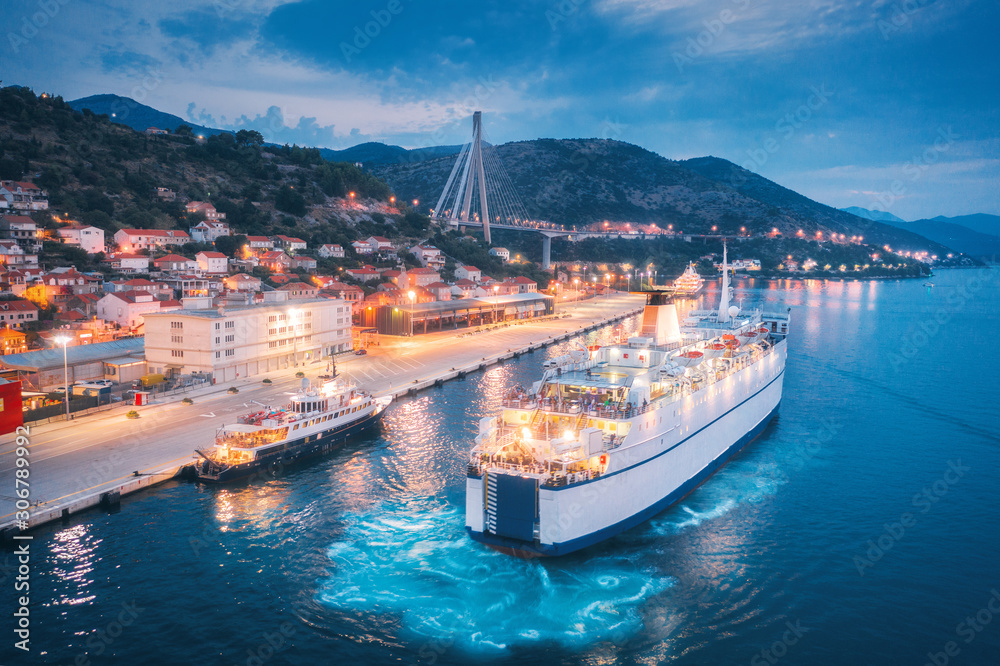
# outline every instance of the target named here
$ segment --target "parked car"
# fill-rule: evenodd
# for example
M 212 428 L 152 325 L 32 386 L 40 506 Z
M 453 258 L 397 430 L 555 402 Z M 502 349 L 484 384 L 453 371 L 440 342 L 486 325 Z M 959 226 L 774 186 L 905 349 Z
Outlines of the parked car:
M 355 351 L 355 355 L 367 355 L 367 350 L 362 348 Z
M 77 385 L 97 385 L 104 386 L 108 387 L 113 386 L 114 382 L 110 380 L 104 379 L 97 380 L 81 382 L 78 382 Z

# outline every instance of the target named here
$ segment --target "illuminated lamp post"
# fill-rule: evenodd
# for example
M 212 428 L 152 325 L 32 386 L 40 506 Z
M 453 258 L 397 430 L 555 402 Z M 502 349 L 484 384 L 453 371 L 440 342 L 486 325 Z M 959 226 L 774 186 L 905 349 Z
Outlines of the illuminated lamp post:
M 411 290 L 407 293 L 411 303 L 410 320 L 410 336 L 413 337 L 413 321 L 415 301 L 416 295 L 415 291 Z
M 70 397 L 68 381 L 68 368 L 67 349 L 70 338 L 67 336 L 58 336 L 53 339 L 57 344 L 61 344 L 64 349 L 64 399 L 66 406 L 66 416 L 67 420 L 70 420 L 70 408 L 69 403 Z

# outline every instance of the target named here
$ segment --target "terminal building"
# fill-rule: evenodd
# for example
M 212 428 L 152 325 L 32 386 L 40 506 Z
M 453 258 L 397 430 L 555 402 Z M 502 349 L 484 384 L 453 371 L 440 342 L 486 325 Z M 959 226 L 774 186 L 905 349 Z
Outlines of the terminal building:
M 352 349 L 351 306 L 343 300 L 319 298 L 207 309 L 185 309 L 164 313 L 145 314 L 145 348 L 148 372 L 166 375 L 209 373 L 217 383 L 262 374 L 328 358 L 334 354 Z
M 361 326 L 388 335 L 414 335 L 437 331 L 539 317 L 555 313 L 555 299 L 551 296 L 531 292 L 527 293 L 399 305 L 362 305 L 358 311 Z

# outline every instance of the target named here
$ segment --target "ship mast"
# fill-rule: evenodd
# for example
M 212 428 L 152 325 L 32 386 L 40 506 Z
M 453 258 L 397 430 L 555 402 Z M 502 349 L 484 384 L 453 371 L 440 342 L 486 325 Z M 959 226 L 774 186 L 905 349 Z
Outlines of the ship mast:
M 728 321 L 730 317 L 729 313 L 730 297 L 730 290 L 727 251 L 726 243 L 723 240 L 723 245 L 724 251 L 722 269 L 723 274 L 722 281 L 722 290 L 718 318 L 718 322 Z

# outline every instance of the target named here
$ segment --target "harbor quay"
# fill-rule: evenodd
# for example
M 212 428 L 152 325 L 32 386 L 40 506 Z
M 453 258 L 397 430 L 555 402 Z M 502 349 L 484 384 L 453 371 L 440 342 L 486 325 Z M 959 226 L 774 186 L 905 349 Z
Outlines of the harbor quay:
M 29 529 L 95 506 L 114 507 L 122 496 L 174 478 L 197 458 L 194 450 L 211 446 L 216 428 L 233 421 L 261 404 L 281 404 L 304 382 L 294 374 L 303 371 L 307 380 L 315 380 L 333 370 L 324 359 L 269 373 L 205 386 L 142 406 L 121 406 L 72 420 L 31 426 L 19 438 L 16 432 L 0 437 L 0 481 L 6 489 L 15 486 L 16 450 L 27 442 L 31 472 Z M 336 359 L 337 375 L 378 396 L 404 396 L 523 353 L 642 312 L 643 297 L 624 294 L 612 295 L 560 306 L 557 316 L 505 326 L 487 327 L 475 334 L 469 329 L 431 333 L 413 337 L 382 336 L 366 355 L 343 354 Z M 0 529 L 9 537 L 15 524 L 15 498 L 0 491 Z M 128 419 L 125 413 L 133 408 L 139 412 L 139 419 Z M 181 402 L 190 397 L 192 404 Z

